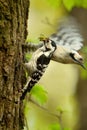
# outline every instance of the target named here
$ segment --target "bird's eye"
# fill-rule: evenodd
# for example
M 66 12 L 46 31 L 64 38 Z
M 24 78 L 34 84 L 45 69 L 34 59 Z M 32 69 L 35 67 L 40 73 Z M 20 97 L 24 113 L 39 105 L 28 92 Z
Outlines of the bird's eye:
M 79 57 L 79 61 L 83 61 L 83 60 L 82 56 L 80 59 Z

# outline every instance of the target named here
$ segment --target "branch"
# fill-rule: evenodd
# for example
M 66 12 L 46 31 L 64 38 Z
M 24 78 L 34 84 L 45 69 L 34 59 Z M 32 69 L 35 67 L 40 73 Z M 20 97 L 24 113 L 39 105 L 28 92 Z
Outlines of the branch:
M 23 52 L 34 51 L 35 51 L 44 44 L 40 43 L 38 44 L 30 43 L 24 43 L 23 45 L 22 43 L 22 48 Z
M 51 115 L 57 118 L 60 124 L 61 130 L 65 130 L 64 129 L 62 121 L 62 117 L 63 111 L 60 111 L 59 115 L 56 114 L 51 112 L 47 109 L 43 107 L 31 99 L 29 95 L 29 101 L 31 102 L 43 110 L 47 112 Z

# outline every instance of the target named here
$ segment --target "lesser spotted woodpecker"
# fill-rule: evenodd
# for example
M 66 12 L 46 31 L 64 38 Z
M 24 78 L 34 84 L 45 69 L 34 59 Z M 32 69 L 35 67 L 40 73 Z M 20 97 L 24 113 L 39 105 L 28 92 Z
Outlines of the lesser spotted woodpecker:
M 73 17 L 68 17 L 70 18 L 65 18 L 60 21 L 58 27 L 57 32 L 53 34 L 49 37 L 49 39 L 44 40 L 44 45 L 43 43 L 37 44 L 39 45 L 29 44 L 29 46 L 32 46 L 34 50 L 36 50 L 33 54 L 33 55 L 30 61 L 24 65 L 26 66 L 30 76 L 30 78 L 27 83 L 23 90 L 22 99 L 24 99 L 28 90 L 29 93 L 30 91 L 36 82 L 37 83 L 45 71 L 50 61 L 51 60 L 62 63 L 66 64 L 71 63 L 79 64 L 80 65 L 84 68 L 85 68 L 83 64 L 83 57 L 76 51 L 80 50 L 83 45 L 82 43 L 83 41 L 82 35 L 80 34 L 79 25 L 78 27 L 77 23 Z M 28 48 L 28 44 L 27 46 L 23 46 L 23 47 Z
M 85 68 L 83 64 L 83 57 L 78 53 L 78 49 L 79 50 L 82 48 L 83 44 L 83 38 L 81 34 L 80 33 L 80 28 L 79 26 L 73 17 L 68 17 L 70 18 L 66 18 L 62 19 L 59 23 L 59 26 L 56 33 L 51 35 L 50 38 L 52 40 L 56 43 L 57 47 L 57 48 L 54 53 L 52 59 L 52 60 L 62 63 L 66 64 L 71 63 L 79 64 L 80 65 L 84 68 Z
M 56 49 L 56 45 L 54 41 L 50 40 L 49 38 L 45 38 L 43 41 L 43 43 L 42 47 L 38 48 L 33 54 L 31 60 L 27 63 L 25 63 L 25 67 L 26 67 L 29 74 L 29 78 L 25 87 L 23 88 L 22 93 L 21 99 L 24 99 L 28 91 L 29 92 L 30 92 L 32 88 L 40 79 L 48 66 L 48 65 L 50 61 L 50 58 L 51 60 L 53 54 Z
M 81 34 L 80 33 L 80 27 L 76 21 L 73 17 L 66 17 L 62 18 L 58 23 L 58 27 L 56 33 L 55 33 L 50 36 L 49 37 L 50 40 L 54 41 L 57 47 L 56 48 L 56 49 L 53 54 L 51 60 L 62 63 L 66 64 L 71 63 L 79 64 L 80 65 L 84 68 L 85 68 L 83 64 L 83 58 L 78 52 L 83 46 L 83 42 L 84 40 Z M 30 43 L 22 47 L 26 50 L 29 50 L 30 46 L 31 48 L 32 46 L 33 50 L 37 50 L 39 48 L 44 44 L 40 43 L 38 45 L 32 44 L 34 43 L 30 44 Z

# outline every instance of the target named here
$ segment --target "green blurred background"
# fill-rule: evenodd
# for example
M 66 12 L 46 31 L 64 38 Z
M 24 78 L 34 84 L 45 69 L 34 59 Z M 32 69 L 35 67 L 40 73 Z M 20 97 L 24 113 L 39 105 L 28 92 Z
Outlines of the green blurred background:
M 51 62 L 44 75 L 41 79 L 38 84 L 42 85 L 45 90 L 46 90 L 47 94 L 47 101 L 43 104 L 39 104 L 43 107 L 47 109 L 48 109 L 48 111 L 41 108 L 41 107 L 30 101 L 25 103 L 26 104 L 25 111 L 26 121 L 29 128 L 29 130 L 77 130 L 78 126 L 79 114 L 79 107 L 78 102 L 76 96 L 77 85 L 79 80 L 79 66 L 73 65 L 66 65 L 58 63 L 51 61 Z M 54 33 L 56 29 L 57 25 L 57 20 L 63 16 L 67 15 L 69 10 L 70 12 L 72 8 L 68 7 L 67 6 L 68 12 L 65 8 L 61 0 L 31 0 L 30 3 L 29 15 L 28 26 L 28 31 L 29 33 L 27 39 L 28 40 L 35 41 L 33 42 L 37 41 L 38 37 L 42 34 L 46 36 L 50 36 L 50 34 Z M 60 114 L 60 113 L 62 112 L 61 116 L 59 119 L 54 115 L 51 113 Z M 32 95 L 32 99 L 38 104 L 38 103 Z M 72 1 L 74 1 L 74 0 L 70 1 L 73 7 L 73 4 Z M 67 0 L 68 2 L 68 4 L 70 4 L 69 0 Z M 85 130 L 87 129 L 82 129 Z

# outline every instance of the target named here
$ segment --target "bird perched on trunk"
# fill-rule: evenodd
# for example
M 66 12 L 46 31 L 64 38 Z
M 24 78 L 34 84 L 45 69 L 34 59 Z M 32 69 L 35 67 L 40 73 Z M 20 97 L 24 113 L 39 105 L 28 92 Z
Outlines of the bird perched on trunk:
M 49 64 L 51 60 L 62 63 L 66 64 L 73 63 L 80 65 L 84 68 L 85 68 L 83 64 L 83 57 L 77 52 L 82 48 L 83 44 L 83 38 L 81 34 L 80 35 L 80 30 L 78 25 L 73 17 L 67 17 L 69 18 L 64 18 L 59 22 L 57 31 L 48 38 L 43 39 L 39 39 L 41 40 L 40 44 L 36 45 L 35 44 L 31 44 L 23 45 L 23 49 L 27 49 L 28 50 L 31 46 L 35 51 L 31 59 L 28 63 L 25 63 L 25 65 L 29 73 L 30 77 L 26 85 L 23 89 L 22 99 L 24 99 L 26 95 L 26 93 L 31 91 L 31 89 L 34 85 L 35 84 L 39 81 L 42 75 L 44 74 L 45 70 Z
M 44 73 L 49 64 L 53 54 L 56 49 L 57 46 L 56 46 L 55 42 L 49 39 L 50 38 L 44 38 L 46 39 L 42 39 L 43 43 L 44 44 L 33 53 L 32 57 L 28 63 L 25 63 L 25 67 L 26 67 L 28 74 L 29 72 L 29 77 L 27 83 L 24 88 L 23 87 L 21 99 L 24 99 L 28 91 L 29 92 L 30 92 L 32 88 L 40 79 Z

